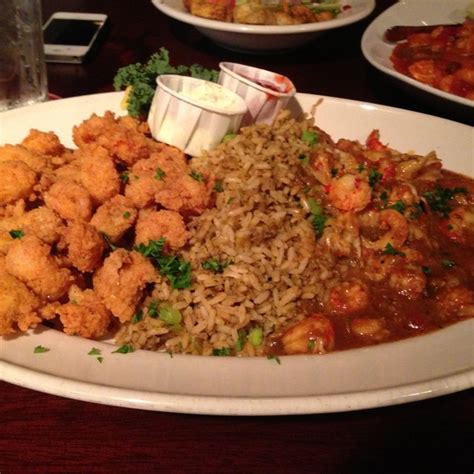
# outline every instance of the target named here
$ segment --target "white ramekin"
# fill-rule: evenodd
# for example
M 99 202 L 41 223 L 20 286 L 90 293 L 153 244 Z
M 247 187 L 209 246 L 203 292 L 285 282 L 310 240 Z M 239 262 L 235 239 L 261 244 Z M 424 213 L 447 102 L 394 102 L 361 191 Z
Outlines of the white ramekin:
M 238 132 L 242 118 L 247 111 L 247 107 L 243 99 L 236 94 L 220 85 L 207 81 L 186 76 L 174 75 L 162 75 L 157 78 L 157 86 L 148 117 L 148 123 L 153 137 L 157 140 L 179 148 L 191 156 L 198 156 L 204 151 L 210 150 L 219 144 L 226 134 Z
M 281 109 L 285 107 L 289 100 L 296 92 L 295 86 L 287 77 L 273 72 L 241 64 L 226 62 L 220 62 L 219 84 L 234 92 L 245 100 L 248 110 L 242 120 L 242 127 L 254 123 L 262 123 L 271 124 Z

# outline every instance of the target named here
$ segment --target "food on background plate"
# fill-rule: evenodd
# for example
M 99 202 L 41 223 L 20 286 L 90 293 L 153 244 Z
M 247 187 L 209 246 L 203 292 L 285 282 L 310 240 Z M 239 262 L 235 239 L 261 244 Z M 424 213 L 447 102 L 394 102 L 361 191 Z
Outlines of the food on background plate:
M 5 335 L 28 329 L 43 321 L 70 334 L 96 339 L 112 332 L 122 347 L 205 355 L 243 355 L 316 354 L 379 343 L 422 334 L 474 315 L 474 180 L 443 170 L 435 152 L 424 156 L 394 151 L 373 131 L 364 144 L 344 139 L 335 142 L 309 119 L 295 119 L 285 110 L 272 125 L 252 125 L 227 138 L 215 150 L 190 159 L 179 150 L 152 140 L 146 123 L 130 117 L 93 116 L 73 128 L 76 150 L 67 150 L 52 132 L 32 131 L 21 144 L 0 146 L 0 163 L 4 177 L 0 189 L 0 287 L 3 295 L 0 306 L 0 332 Z
M 462 25 L 446 25 L 415 27 L 397 27 L 389 29 L 384 36 L 389 41 L 403 41 L 395 46 L 390 57 L 395 70 L 416 80 L 441 90 L 469 99 L 474 101 L 474 20 L 467 19 Z
M 291 25 L 327 21 L 335 18 L 344 10 L 351 6 L 341 6 L 340 0 L 322 0 L 318 3 L 305 0 L 202 0 L 183 0 L 184 6 L 191 14 L 205 18 L 227 22 L 260 25 Z

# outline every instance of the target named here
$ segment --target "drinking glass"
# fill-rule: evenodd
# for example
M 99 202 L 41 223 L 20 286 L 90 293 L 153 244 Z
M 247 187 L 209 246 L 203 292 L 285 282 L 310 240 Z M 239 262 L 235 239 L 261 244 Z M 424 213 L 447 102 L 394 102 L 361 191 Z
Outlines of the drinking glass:
M 35 103 L 46 100 L 47 96 L 47 80 L 43 44 L 43 36 L 40 0 L 1 0 L 0 11 L 0 111 Z

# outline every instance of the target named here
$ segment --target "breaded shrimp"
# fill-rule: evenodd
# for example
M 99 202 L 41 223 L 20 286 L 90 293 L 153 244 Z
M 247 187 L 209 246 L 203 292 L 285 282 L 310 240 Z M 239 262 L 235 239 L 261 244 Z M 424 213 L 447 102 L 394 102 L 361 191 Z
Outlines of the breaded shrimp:
M 46 157 L 38 155 L 32 152 L 24 147 L 20 145 L 12 145 L 8 144 L 0 147 L 0 162 L 9 161 L 20 161 L 28 165 L 31 169 L 37 173 L 41 172 L 47 167 L 48 161 Z
M 64 228 L 63 220 L 51 209 L 45 206 L 41 206 L 26 213 L 19 219 L 19 228 L 25 232 L 25 234 L 32 234 L 37 236 L 44 242 L 48 244 L 52 244 L 58 241 L 61 234 Z
M 119 175 L 115 167 L 114 162 L 109 153 L 103 146 L 82 148 L 79 152 L 80 160 L 80 181 L 90 194 L 95 202 L 101 204 L 119 193 L 120 187 L 120 182 Z
M 189 171 L 184 154 L 171 147 L 160 152 L 153 153 L 149 158 L 137 162 L 132 168 L 132 172 L 125 190 L 126 196 L 130 198 L 136 207 L 143 208 L 152 205 L 155 201 L 155 195 L 162 190 L 166 189 L 182 175 L 189 173 Z
M 76 159 L 61 166 L 54 170 L 53 177 L 53 181 L 59 181 L 66 180 L 75 182 L 82 185 L 81 178 L 81 164 L 79 158 L 78 160 L 76 154 Z
M 105 305 L 112 313 L 116 317 L 122 322 L 129 321 L 135 312 L 137 306 L 143 295 L 143 291 L 147 283 L 151 283 L 157 280 L 158 276 L 152 264 L 138 252 L 134 251 L 129 252 L 124 249 L 117 249 L 110 254 L 104 261 L 103 266 L 94 274 L 93 281 L 94 289 L 101 298 Z
M 66 293 L 73 280 L 71 273 L 67 268 L 60 268 L 53 256 L 50 255 L 51 247 L 43 242 L 37 237 L 33 235 L 26 235 L 20 239 L 15 240 L 10 247 L 6 256 L 5 263 L 6 271 L 20 280 L 30 288 L 38 295 L 44 299 L 51 301 L 55 301 Z
M 66 180 L 59 180 L 51 186 L 49 190 L 44 193 L 44 200 L 47 206 L 55 211 L 64 219 L 73 221 L 77 220 L 82 221 L 89 221 L 92 215 L 92 201 L 89 193 L 81 184 Z
M 73 140 L 79 148 L 92 144 L 101 145 L 109 151 L 115 160 L 130 165 L 141 159 L 147 158 L 153 150 L 159 148 L 158 144 L 136 129 L 132 128 L 129 123 L 125 124 L 115 118 L 114 114 L 110 112 L 106 112 L 104 116 L 100 117 L 94 114 L 88 119 L 73 128 Z
M 70 302 L 60 306 L 56 310 L 64 327 L 64 333 L 71 335 L 75 335 L 86 338 L 96 339 L 105 335 L 112 319 L 112 315 L 94 291 L 90 289 L 82 291 L 74 284 L 69 291 L 69 296 Z
M 121 195 L 117 195 L 107 201 L 97 209 L 90 222 L 98 231 L 106 235 L 111 242 L 114 243 L 118 242 L 125 232 L 134 224 L 137 217 L 137 211 L 133 206 L 130 200 Z
M 56 156 L 62 155 L 65 151 L 65 147 L 61 143 L 57 135 L 53 132 L 43 132 L 36 129 L 31 129 L 29 134 L 22 142 L 23 146 L 30 151 L 39 155 Z
M 30 326 L 35 326 L 41 321 L 41 317 L 38 315 L 37 311 L 41 303 L 39 298 L 30 291 L 26 285 L 12 275 L 0 270 L 0 335 L 5 335 L 15 333 L 18 329 L 25 332 Z
M 82 272 L 91 272 L 100 266 L 102 262 L 102 256 L 105 246 L 104 240 L 95 227 L 88 223 L 76 221 L 77 222 L 71 222 L 65 230 L 63 236 L 63 242 L 67 248 L 69 260 L 73 266 Z
M 13 202 L 20 199 L 25 199 L 29 197 L 33 191 L 33 188 L 36 182 L 36 174 L 28 165 L 21 161 L 5 161 L 0 163 L 0 175 L 2 178 L 0 181 L 0 205 L 2 205 Z
M 181 215 L 173 211 L 163 210 L 158 211 L 148 210 L 141 210 L 139 214 L 135 229 L 136 232 L 135 243 L 138 244 L 142 243 L 146 245 L 150 240 L 158 240 L 162 237 L 165 237 L 166 247 L 172 250 L 176 250 L 184 246 L 189 237 L 184 221 Z

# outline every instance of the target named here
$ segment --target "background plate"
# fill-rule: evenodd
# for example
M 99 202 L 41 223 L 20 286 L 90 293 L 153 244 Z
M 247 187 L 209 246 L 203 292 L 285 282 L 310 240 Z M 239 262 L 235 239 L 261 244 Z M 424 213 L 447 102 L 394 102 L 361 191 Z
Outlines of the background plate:
M 334 412 L 397 404 L 450 393 L 474 386 L 474 354 L 472 347 L 474 320 L 468 320 L 431 334 L 393 343 L 317 356 L 293 356 L 280 358 L 281 363 L 263 358 L 249 358 L 182 356 L 140 351 L 128 354 L 112 354 L 115 347 L 105 342 L 90 341 L 41 327 L 24 335 L 2 339 L 0 346 L 0 379 L 26 387 L 66 397 L 106 404 L 153 410 L 189 413 L 235 415 L 266 415 Z M 363 140 L 373 128 L 380 128 L 382 140 L 403 151 L 415 150 L 421 154 L 435 150 L 449 168 L 473 176 L 472 152 L 474 145 L 474 131 L 470 127 L 446 120 L 407 111 L 370 104 L 326 97 L 316 108 L 316 122 L 336 139 L 342 137 Z M 108 93 L 49 102 L 6 112 L 0 114 L 0 143 L 17 143 L 33 128 L 55 131 L 66 145 L 72 146 L 71 127 L 94 113 L 102 114 L 106 109 L 121 113 L 120 104 L 122 93 Z M 295 111 L 310 110 L 322 97 L 306 94 L 297 94 L 290 107 Z M 103 364 L 87 354 L 94 347 L 101 349 Z M 47 353 L 33 354 L 34 347 L 40 344 L 50 349 Z
M 460 105 L 463 111 L 468 109 L 472 119 L 474 112 L 474 101 L 452 94 L 443 91 L 422 83 L 396 71 L 390 60 L 390 56 L 395 44 L 384 41 L 383 37 L 386 30 L 394 25 L 405 25 L 414 26 L 455 23 L 460 23 L 464 21 L 468 5 L 472 4 L 472 0 L 402 0 L 386 10 L 373 21 L 364 32 L 361 43 L 362 51 L 366 59 L 376 68 L 407 86 L 414 92 L 418 91 L 419 95 L 423 98 L 427 95 L 428 100 L 438 99 L 441 106 L 451 103 Z
M 324 22 L 282 26 L 274 25 L 249 25 L 212 20 L 192 15 L 184 8 L 182 0 L 152 0 L 153 4 L 163 13 L 175 19 L 194 26 L 203 34 L 218 44 L 228 49 L 247 52 L 261 53 L 270 52 L 280 52 L 293 49 L 315 38 L 325 31 L 354 23 L 368 16 L 375 7 L 375 0 L 341 0 L 341 5 L 348 5 L 352 7 L 340 14 L 336 19 Z

